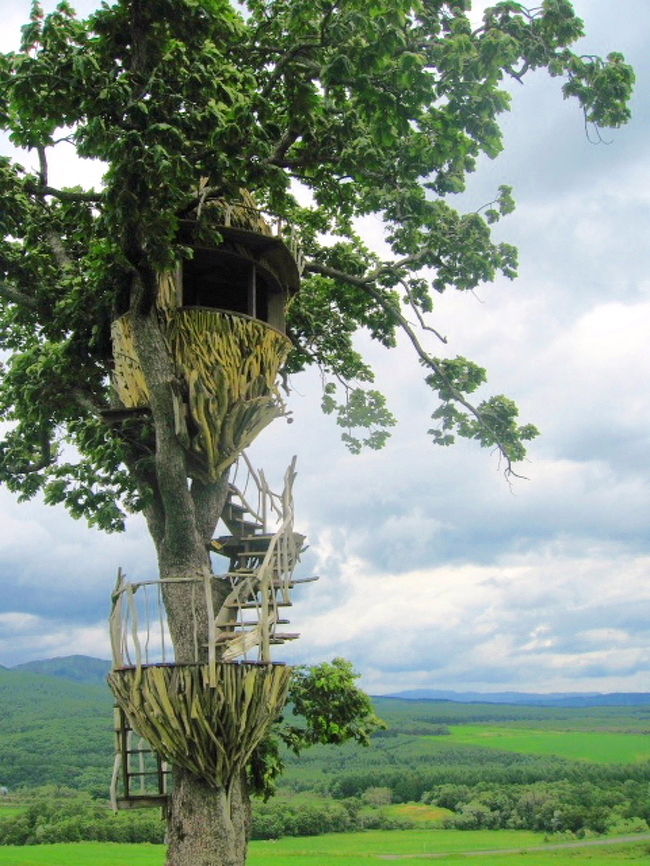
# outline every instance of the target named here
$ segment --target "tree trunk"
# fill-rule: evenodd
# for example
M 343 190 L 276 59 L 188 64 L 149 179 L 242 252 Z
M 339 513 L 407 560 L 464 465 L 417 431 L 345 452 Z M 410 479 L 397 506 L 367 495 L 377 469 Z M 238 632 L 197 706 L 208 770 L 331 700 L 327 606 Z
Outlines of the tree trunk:
M 135 305 L 133 309 L 134 334 L 141 366 L 149 392 L 149 404 L 155 429 L 155 498 L 147 516 L 157 551 L 160 575 L 164 581 L 163 596 L 177 665 L 207 660 L 208 616 L 216 614 L 229 591 L 227 581 L 214 579 L 208 547 L 226 500 L 228 487 L 227 474 L 213 482 L 189 480 L 186 454 L 177 436 L 174 421 L 173 396 L 176 379 L 174 364 L 162 335 L 155 308 L 141 310 Z M 217 789 L 182 768 L 174 767 L 174 788 L 168 802 L 168 866 L 245 866 L 250 828 L 250 801 L 244 772 Z M 209 576 L 214 610 L 206 609 L 204 578 Z M 135 299 L 144 295 L 144 281 L 135 282 Z M 200 578 L 190 583 L 173 580 L 188 577 Z
M 174 783 L 167 808 L 167 866 L 245 866 L 247 855 L 247 847 L 250 830 L 250 802 L 244 773 L 232 780 L 229 787 L 215 788 L 181 768 L 175 767 L 173 775 Z M 192 504 L 197 542 L 195 546 L 186 545 L 181 557 L 172 532 L 167 534 L 158 548 L 160 575 L 165 578 L 211 575 L 215 612 L 219 609 L 229 589 L 213 576 L 206 544 L 214 532 L 214 525 L 223 508 L 227 492 L 227 478 L 208 487 L 194 485 Z M 203 582 L 192 583 L 165 583 L 164 598 L 177 663 L 181 664 L 206 659 L 207 619 Z M 209 510 L 214 518 L 205 515 Z
M 250 828 L 250 802 L 244 774 L 232 780 L 230 787 L 215 788 L 183 769 L 175 766 L 173 775 L 174 783 L 167 808 L 167 866 L 245 866 Z M 203 583 L 165 584 L 164 597 L 177 663 L 194 662 L 197 656 L 205 661 L 207 637 L 207 618 Z M 197 525 L 197 534 L 202 540 L 192 554 L 179 560 L 176 549 L 168 550 L 164 541 L 159 549 L 160 575 L 166 577 L 213 574 L 203 540 L 204 531 Z M 218 610 L 228 590 L 225 586 L 221 595 L 218 580 L 212 579 L 213 599 Z M 225 500 L 227 486 L 222 484 L 221 499 Z
M 175 769 L 174 774 L 174 793 L 168 807 L 168 843 L 167 866 L 245 866 L 251 822 L 250 801 L 243 773 L 232 781 L 229 792 L 223 789 L 215 789 L 183 770 Z

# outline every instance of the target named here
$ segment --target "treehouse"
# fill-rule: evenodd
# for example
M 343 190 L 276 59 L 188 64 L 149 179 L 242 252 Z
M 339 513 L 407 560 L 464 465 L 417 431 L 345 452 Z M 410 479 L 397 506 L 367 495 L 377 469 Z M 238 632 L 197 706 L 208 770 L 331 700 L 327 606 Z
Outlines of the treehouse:
M 222 241 L 214 247 L 191 244 L 192 222 L 181 225 L 181 238 L 193 252 L 172 271 L 159 274 L 156 300 L 164 326 L 164 335 L 182 387 L 174 397 L 177 434 L 187 449 L 191 474 L 211 480 L 218 478 L 266 425 L 285 411 L 276 381 L 292 346 L 285 333 L 285 308 L 299 288 L 302 258 L 295 240 L 280 222 L 273 223 L 256 206 L 251 196 L 243 192 L 241 201 L 233 204 L 221 201 L 205 205 L 210 214 L 210 227 L 217 231 Z M 114 389 L 124 410 L 146 410 L 149 398 L 136 346 L 131 312 L 126 312 L 113 322 Z
M 248 470 L 243 483 L 236 483 L 238 466 L 233 467 L 223 521 L 231 533 L 213 540 L 213 550 L 228 561 L 226 574 L 172 579 L 187 585 L 187 599 L 193 610 L 195 655 L 192 663 L 176 664 L 164 607 L 165 580 L 128 581 L 120 570 L 113 596 L 109 622 L 114 665 L 108 679 L 117 702 L 115 717 L 116 754 L 110 795 L 115 809 L 164 804 L 170 784 L 169 765 L 182 766 L 211 786 L 224 787 L 244 767 L 284 705 L 292 668 L 271 660 L 271 647 L 296 639 L 298 634 L 286 631 L 286 609 L 291 607 L 293 587 L 318 579 L 294 577 L 305 537 L 294 531 L 292 489 L 295 476 L 295 458 L 289 466 L 281 495 L 271 492 L 262 473 L 255 473 L 243 454 L 241 462 Z M 230 589 L 218 611 L 215 606 L 216 583 L 226 581 Z
M 193 243 L 194 222 L 181 225 L 180 238 L 193 252 L 174 269 L 158 275 L 156 301 L 163 338 L 179 384 L 173 391 L 175 432 L 186 453 L 189 476 L 213 482 L 229 472 L 228 497 L 221 516 L 226 533 L 212 541 L 211 552 L 221 556 L 225 571 L 129 583 L 120 571 L 112 599 L 110 625 L 114 667 L 108 679 L 117 703 L 115 719 L 116 755 L 111 791 L 114 807 L 126 808 L 164 802 L 171 782 L 170 766 L 182 767 L 211 786 L 230 790 L 231 782 L 245 767 L 285 703 L 292 669 L 271 659 L 271 648 L 299 637 L 283 628 L 294 585 L 314 579 L 293 577 L 305 539 L 293 529 L 294 460 L 286 473 L 283 494 L 272 494 L 262 473 L 255 474 L 242 451 L 284 408 L 276 381 L 292 345 L 285 333 L 285 308 L 299 287 L 302 257 L 289 232 L 260 212 L 251 197 L 243 192 L 238 203 L 207 202 L 202 210 L 206 221 L 218 234 L 219 242 L 212 246 Z M 132 313 L 127 310 L 112 323 L 114 388 L 121 406 L 114 410 L 118 418 L 148 411 L 149 394 L 138 351 L 138 341 Z M 175 659 L 165 609 L 165 593 L 180 589 L 193 620 L 192 653 L 184 652 L 182 664 Z M 242 491 L 235 483 L 240 455 L 250 471 Z M 257 490 L 257 503 L 249 504 L 246 490 Z

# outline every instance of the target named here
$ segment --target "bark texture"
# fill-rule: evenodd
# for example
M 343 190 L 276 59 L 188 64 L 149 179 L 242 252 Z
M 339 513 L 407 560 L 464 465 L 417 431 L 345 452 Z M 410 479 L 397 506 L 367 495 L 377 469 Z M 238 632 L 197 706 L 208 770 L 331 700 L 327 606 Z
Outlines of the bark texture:
M 226 500 L 228 487 L 227 474 L 212 484 L 190 478 L 186 454 L 174 428 L 173 391 L 179 384 L 155 307 L 142 309 L 135 303 L 132 308 L 134 312 L 134 334 L 139 358 L 150 395 L 150 406 L 155 432 L 154 470 L 150 483 L 153 488 L 152 503 L 146 516 L 157 551 L 160 577 L 166 579 L 163 595 L 177 663 L 206 660 L 207 618 L 203 582 L 173 584 L 173 578 L 213 576 L 208 547 Z M 251 821 L 249 798 L 245 776 L 241 774 L 231 781 L 229 788 L 216 789 L 181 768 L 174 768 L 174 789 L 169 800 L 167 816 L 168 866 L 245 866 Z M 219 609 L 229 589 L 225 580 L 212 579 L 214 614 Z M 136 277 L 133 294 L 136 301 L 144 292 Z
M 182 770 L 175 770 L 174 775 L 175 790 L 168 809 L 168 849 L 167 866 L 244 866 L 247 858 L 247 847 L 251 823 L 250 801 L 243 774 L 233 780 L 230 790 L 213 788 Z

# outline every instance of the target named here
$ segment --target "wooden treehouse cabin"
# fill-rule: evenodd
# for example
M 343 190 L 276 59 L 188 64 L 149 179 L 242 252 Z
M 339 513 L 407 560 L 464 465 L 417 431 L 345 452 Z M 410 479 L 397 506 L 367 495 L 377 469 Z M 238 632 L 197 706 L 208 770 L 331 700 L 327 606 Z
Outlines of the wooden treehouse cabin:
M 191 476 L 215 481 L 229 470 L 229 493 L 222 515 L 223 534 L 213 540 L 211 550 L 222 562 L 222 573 L 173 578 L 187 584 L 187 597 L 194 616 L 194 662 L 181 664 L 175 662 L 164 606 L 165 580 L 129 582 L 120 570 L 113 595 L 110 622 L 113 663 L 109 681 L 117 702 L 115 721 L 116 751 L 111 796 L 115 809 L 164 803 L 171 781 L 170 766 L 182 767 L 214 786 L 229 789 L 230 780 L 245 766 L 285 703 L 291 667 L 271 660 L 271 648 L 299 637 L 286 629 L 293 586 L 316 579 L 293 577 L 305 539 L 293 529 L 295 457 L 285 475 L 283 493 L 272 493 L 262 472 L 255 473 L 242 451 L 263 428 L 284 411 L 276 380 L 291 347 L 283 329 L 286 304 L 299 287 L 301 255 L 289 235 L 259 212 L 245 193 L 237 204 L 213 203 L 212 227 L 217 228 L 222 241 L 215 247 L 193 246 L 193 256 L 159 277 L 157 302 L 166 340 L 181 383 L 174 401 L 176 432 L 186 451 Z M 118 414 L 146 413 L 149 398 L 137 351 L 130 312 L 119 316 L 113 324 L 114 388 L 119 401 Z M 230 588 L 224 603 L 215 611 L 215 580 Z
M 192 474 L 212 480 L 219 477 L 265 426 L 284 412 L 276 381 L 292 346 L 285 333 L 285 311 L 288 301 L 299 289 L 303 258 L 293 236 L 279 220 L 274 223 L 257 209 L 251 196 L 243 192 L 241 201 L 231 204 L 220 200 L 206 205 L 212 229 L 222 238 L 220 244 L 211 248 L 190 243 L 190 222 L 181 228 L 181 235 L 192 250 L 192 257 L 182 260 L 174 270 L 158 275 L 157 305 L 162 315 L 165 337 L 183 387 L 176 396 L 175 419 L 177 434 L 189 452 Z M 115 391 L 120 404 L 112 412 L 147 409 L 149 399 L 134 339 L 131 312 L 126 312 L 115 320 L 112 327 Z

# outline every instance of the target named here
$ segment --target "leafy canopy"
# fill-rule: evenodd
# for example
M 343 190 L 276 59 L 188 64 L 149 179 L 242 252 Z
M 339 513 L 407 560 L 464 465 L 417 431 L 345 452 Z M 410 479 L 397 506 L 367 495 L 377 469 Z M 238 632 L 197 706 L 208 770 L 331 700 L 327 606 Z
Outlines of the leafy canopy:
M 564 80 L 564 96 L 576 99 L 589 125 L 618 126 L 627 120 L 633 73 L 618 53 L 604 59 L 575 55 L 570 48 L 583 32 L 569 0 L 545 0 L 532 11 L 511 0 L 488 7 L 478 28 L 469 23 L 470 0 L 246 0 L 118 0 L 80 21 L 66 1 L 47 16 L 35 2 L 18 51 L 0 56 L 0 126 L 25 154 L 24 164 L 0 157 L 0 345 L 7 355 L 0 393 L 0 415 L 7 429 L 0 447 L 0 479 L 24 498 L 37 493 L 106 529 L 121 528 L 124 510 L 144 507 L 153 450 L 153 431 L 141 422 L 123 425 L 119 435 L 102 421 L 101 410 L 110 406 L 110 320 L 126 304 L 131 274 L 152 274 L 191 254 L 178 237 L 180 221 L 192 217 L 196 238 L 215 239 L 203 206 L 212 198 L 236 199 L 244 188 L 299 235 L 306 258 L 303 288 L 290 309 L 291 373 L 316 363 L 324 373 L 324 412 L 336 414 L 350 450 L 383 445 L 394 420 L 353 340 L 361 328 L 384 346 L 393 347 L 400 332 L 412 343 L 435 399 L 433 441 L 448 446 L 459 434 L 499 450 L 509 472 L 537 430 L 519 424 L 515 403 L 501 395 L 471 403 L 471 396 L 485 381 L 485 371 L 467 358 L 436 358 L 429 345 L 438 338 L 430 320 L 436 293 L 471 290 L 499 274 L 515 277 L 516 250 L 491 239 L 490 226 L 514 207 L 509 187 L 502 187 L 482 212 L 460 213 L 448 200 L 462 189 L 480 154 L 496 157 L 503 145 L 497 118 L 511 102 L 504 83 L 541 67 Z M 82 158 L 102 161 L 106 168 L 102 189 L 52 188 L 48 176 L 48 156 L 54 148 L 71 148 Z M 357 234 L 358 219 L 372 214 L 380 219 L 391 255 L 382 261 Z
M 341 658 L 334 658 L 330 664 L 326 662 L 310 667 L 301 666 L 294 668 L 288 696 L 288 704 L 294 719 L 292 724 L 283 717 L 274 724 L 270 734 L 254 752 L 248 770 L 252 790 L 267 800 L 275 791 L 275 783 L 284 768 L 280 747 L 282 743 L 297 755 L 304 749 L 317 744 L 341 744 L 350 740 L 367 747 L 373 734 L 387 725 L 375 714 L 370 696 L 357 687 L 355 680 L 360 677 L 354 670 L 351 662 Z

